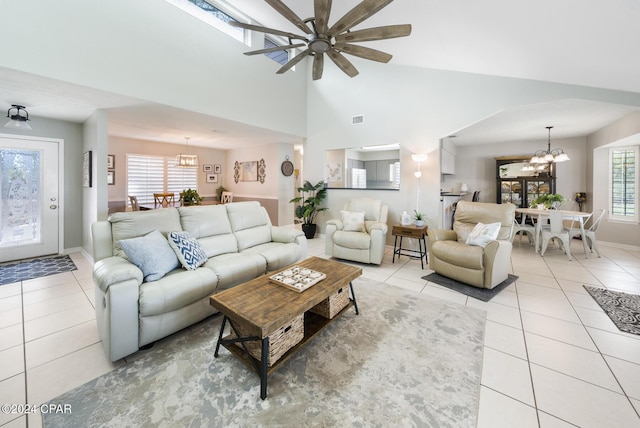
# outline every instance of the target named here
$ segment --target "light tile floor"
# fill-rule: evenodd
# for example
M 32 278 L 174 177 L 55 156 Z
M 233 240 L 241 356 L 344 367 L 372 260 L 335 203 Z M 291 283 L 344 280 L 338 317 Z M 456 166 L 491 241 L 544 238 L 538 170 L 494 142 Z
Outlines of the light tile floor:
M 640 250 L 601 245 L 603 258 L 592 257 L 586 259 L 579 241 L 573 241 L 574 260 L 570 262 L 558 249 L 550 248 L 542 259 L 526 242 L 516 240 L 512 257 L 512 271 L 520 278 L 488 303 L 473 299 L 421 279 L 430 270 L 421 268 L 419 261 L 403 257 L 392 264 L 392 250 L 388 249 L 382 266 L 361 265 L 365 277 L 487 311 L 484 356 L 477 427 L 640 427 L 640 336 L 620 332 L 581 286 L 586 284 L 640 294 Z M 90 263 L 80 253 L 71 255 L 79 269 L 73 272 L 0 286 L 0 403 L 37 405 L 127 362 L 108 363 L 102 350 L 95 320 Z M 23 415 L 0 413 L 0 425 L 4 427 L 39 427 L 41 422 L 40 414 Z M 309 254 L 324 257 L 324 242 L 321 237 L 309 241 Z

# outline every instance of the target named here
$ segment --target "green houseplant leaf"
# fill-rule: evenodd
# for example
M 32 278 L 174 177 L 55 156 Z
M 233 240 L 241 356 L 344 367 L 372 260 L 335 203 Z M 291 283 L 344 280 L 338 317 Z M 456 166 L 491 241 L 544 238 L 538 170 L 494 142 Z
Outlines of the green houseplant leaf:
M 297 189 L 301 196 L 291 199 L 289 203 L 294 203 L 298 204 L 295 209 L 295 217 L 303 220 L 303 224 L 314 224 L 316 218 L 319 212 L 327 210 L 328 208 L 320 206 L 327 197 L 327 190 L 324 186 L 324 181 L 320 181 L 314 185 L 307 181 L 302 186 Z

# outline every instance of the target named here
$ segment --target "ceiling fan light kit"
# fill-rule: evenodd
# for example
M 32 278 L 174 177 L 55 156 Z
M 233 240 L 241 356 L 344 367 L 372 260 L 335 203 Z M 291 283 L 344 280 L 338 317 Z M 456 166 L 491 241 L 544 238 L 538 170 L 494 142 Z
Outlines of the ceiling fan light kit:
M 328 56 L 334 64 L 350 77 L 356 76 L 359 72 L 343 53 L 374 61 L 385 63 L 389 62 L 392 58 L 390 54 L 366 47 L 352 44 L 352 42 L 372 41 L 409 36 L 411 32 L 411 25 L 407 24 L 378 27 L 352 31 L 352 28 L 367 19 L 392 2 L 394 0 L 364 0 L 348 12 L 329 28 L 329 22 L 332 0 L 314 0 L 314 17 L 303 20 L 280 0 L 265 0 L 268 4 L 305 34 L 304 36 L 284 31 L 261 26 L 232 21 L 228 24 L 236 27 L 285 37 L 289 39 L 289 44 L 283 46 L 246 52 L 245 55 L 253 55 L 304 47 L 304 49 L 278 70 L 276 74 L 283 74 L 308 56 L 313 56 L 312 78 L 317 81 L 322 77 L 324 66 L 324 54 Z M 293 44 L 293 40 L 301 42 Z

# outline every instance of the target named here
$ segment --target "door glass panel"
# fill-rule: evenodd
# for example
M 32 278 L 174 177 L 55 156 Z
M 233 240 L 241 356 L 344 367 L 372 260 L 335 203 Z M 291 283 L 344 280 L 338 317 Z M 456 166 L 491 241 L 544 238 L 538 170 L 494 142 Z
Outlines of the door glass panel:
M 40 204 L 41 180 L 41 152 L 36 150 L 0 149 L 0 188 L 1 192 L 0 209 L 0 247 L 8 247 L 35 244 L 41 243 L 41 208 Z

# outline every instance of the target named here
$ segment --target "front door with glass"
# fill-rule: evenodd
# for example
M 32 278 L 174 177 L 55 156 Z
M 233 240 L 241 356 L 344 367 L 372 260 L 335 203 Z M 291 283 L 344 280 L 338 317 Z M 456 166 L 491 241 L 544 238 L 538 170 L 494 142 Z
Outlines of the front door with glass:
M 59 141 L 8 135 L 0 135 L 0 262 L 22 259 L 58 253 L 59 249 L 59 156 Z

